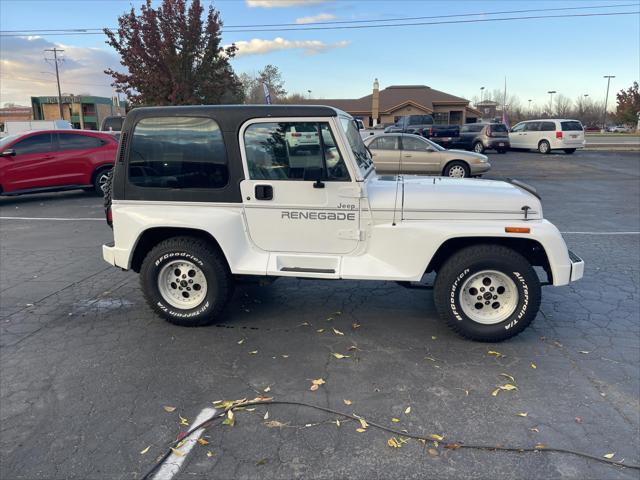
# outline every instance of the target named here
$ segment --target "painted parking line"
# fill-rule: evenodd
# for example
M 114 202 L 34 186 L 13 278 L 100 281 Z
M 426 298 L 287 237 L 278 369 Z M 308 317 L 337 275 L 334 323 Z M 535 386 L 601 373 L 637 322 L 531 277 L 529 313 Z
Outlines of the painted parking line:
M 183 457 L 173 453 L 165 460 L 153 478 L 156 480 L 170 480 L 178 473 L 182 465 L 190 452 L 196 444 L 197 440 L 203 432 L 204 428 L 194 431 L 179 450 L 183 453 Z M 198 425 L 213 416 L 217 410 L 213 408 L 204 408 L 192 423 L 192 425 Z

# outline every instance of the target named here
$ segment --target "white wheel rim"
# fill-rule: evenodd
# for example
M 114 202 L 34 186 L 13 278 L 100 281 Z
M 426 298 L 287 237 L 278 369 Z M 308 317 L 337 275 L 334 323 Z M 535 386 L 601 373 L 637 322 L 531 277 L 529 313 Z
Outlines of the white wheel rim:
M 540 150 L 544 153 L 546 153 L 548 149 L 548 146 L 546 142 L 542 142 L 540 146 Z
M 449 177 L 456 177 L 460 178 L 461 177 L 465 177 L 465 171 L 463 167 L 458 165 L 455 165 L 449 169 Z
M 502 322 L 511 316 L 518 305 L 519 295 L 515 282 L 504 273 L 492 270 L 484 270 L 473 275 L 464 282 L 458 296 L 460 305 L 466 316 L 475 322 L 486 325 L 493 325 Z
M 476 144 L 475 151 L 478 153 L 482 153 L 483 148 L 481 144 L 477 143 L 479 144 Z
M 191 262 L 184 260 L 175 260 L 165 265 L 161 270 L 158 276 L 158 288 L 161 295 L 164 300 L 175 308 L 187 310 L 197 307 L 201 303 L 205 297 L 207 292 L 207 283 L 206 278 L 202 270 L 197 266 Z
M 108 181 L 108 173 L 104 173 L 100 174 L 98 181 L 99 188 L 104 192 L 106 185 Z

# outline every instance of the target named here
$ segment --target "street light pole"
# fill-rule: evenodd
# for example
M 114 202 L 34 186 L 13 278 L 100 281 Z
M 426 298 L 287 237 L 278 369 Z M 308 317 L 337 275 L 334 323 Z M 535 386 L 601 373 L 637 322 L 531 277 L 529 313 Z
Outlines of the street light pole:
M 607 108 L 608 98 L 610 83 L 611 78 L 615 78 L 615 76 L 613 75 L 606 75 L 602 77 L 607 79 L 607 88 L 606 92 L 604 109 L 603 120 L 603 125 L 602 130 L 603 134 L 606 129 L 606 122 Z
M 550 110 L 549 115 L 552 116 L 553 112 L 553 94 L 558 92 L 554 91 L 548 91 L 547 93 L 551 94 L 550 95 Z
M 480 102 L 478 103 L 482 103 L 483 99 L 483 92 L 485 88 L 483 85 L 481 88 L 480 86 Z
M 311 92 L 312 92 L 311 90 L 307 90 L 308 94 L 308 97 L 310 100 L 311 96 Z
M 531 105 L 532 99 L 528 99 L 528 115 L 530 118 L 531 114 Z
M 58 95 L 58 102 L 60 118 L 62 120 L 64 120 L 62 104 L 62 100 L 60 83 L 59 74 L 58 62 L 57 53 L 60 52 L 64 52 L 64 50 L 58 49 L 54 47 L 53 49 L 45 49 L 45 52 L 49 51 L 53 52 L 54 56 L 55 70 L 57 83 Z

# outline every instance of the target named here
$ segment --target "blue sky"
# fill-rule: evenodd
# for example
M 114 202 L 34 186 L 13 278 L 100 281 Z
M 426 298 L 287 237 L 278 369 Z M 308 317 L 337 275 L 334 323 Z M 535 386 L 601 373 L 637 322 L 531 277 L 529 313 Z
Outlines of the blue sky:
M 606 87 L 605 74 L 617 75 L 611 85 L 612 93 L 627 87 L 640 76 L 640 17 L 636 15 L 601 17 L 573 18 L 362 29 L 224 33 L 223 43 L 240 42 L 242 54 L 232 61 L 236 72 L 256 72 L 269 62 L 281 68 L 289 92 L 311 92 L 315 98 L 341 98 L 358 97 L 369 94 L 374 77 L 379 78 L 382 88 L 395 84 L 424 84 L 466 98 L 477 96 L 482 85 L 489 90 L 502 88 L 506 75 L 509 93 L 518 95 L 523 103 L 530 98 L 540 105 L 548 100 L 547 90 L 554 90 L 571 98 L 587 93 L 594 99 L 603 99 Z M 512 1 L 342 0 L 219 0 L 214 2 L 226 25 L 293 23 L 308 16 L 343 21 L 552 8 L 628 4 L 636 6 L 586 10 L 590 13 L 639 10 L 639 0 Z M 0 103 L 11 102 L 25 103 L 31 95 L 49 95 L 56 92 L 49 66 L 44 60 L 42 49 L 57 44 L 66 49 L 62 75 L 63 91 L 75 93 L 109 94 L 109 78 L 100 72 L 109 65 L 117 66 L 117 57 L 105 44 L 103 35 L 55 36 L 31 38 L 0 37 Z M 0 5 L 0 30 L 71 28 L 96 28 L 116 25 L 116 17 L 141 1 L 95 0 L 1 0 Z M 568 11 L 537 13 L 543 15 L 573 13 Z M 295 5 L 272 7 L 277 1 Z

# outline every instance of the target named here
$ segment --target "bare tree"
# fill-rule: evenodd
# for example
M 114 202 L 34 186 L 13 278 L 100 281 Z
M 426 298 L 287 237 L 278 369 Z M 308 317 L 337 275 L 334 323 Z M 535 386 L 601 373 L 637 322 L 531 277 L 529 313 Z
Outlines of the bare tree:
M 571 116 L 572 111 L 573 111 L 572 107 L 572 103 L 571 99 L 566 96 L 562 94 L 558 94 L 555 99 L 554 104 L 554 109 L 556 117 L 565 118 Z

